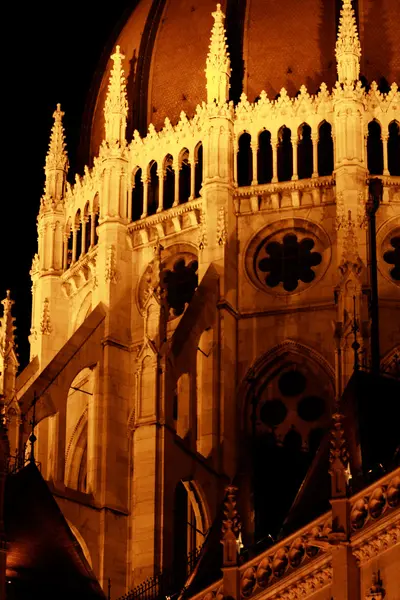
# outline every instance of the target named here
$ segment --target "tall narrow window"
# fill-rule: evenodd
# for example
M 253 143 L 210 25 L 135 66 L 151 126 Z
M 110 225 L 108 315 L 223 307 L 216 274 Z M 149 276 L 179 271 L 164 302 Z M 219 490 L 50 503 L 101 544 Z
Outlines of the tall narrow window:
M 293 151 L 291 139 L 291 130 L 285 126 L 282 126 L 278 133 L 278 181 L 286 181 L 291 180 L 293 173 Z
M 82 223 L 81 212 L 79 208 L 78 210 L 75 218 L 76 240 L 76 259 L 77 261 L 80 257 L 82 252 Z
M 152 215 L 156 213 L 158 207 L 159 193 L 159 188 L 158 167 L 156 162 L 153 162 L 150 167 L 149 179 L 148 190 L 148 209 L 147 211 L 148 215 Z
M 367 164 L 370 174 L 379 175 L 383 173 L 383 146 L 381 136 L 381 126 L 377 121 L 373 120 L 368 125 L 367 152 Z
M 398 121 L 392 121 L 389 125 L 388 150 L 388 168 L 390 175 L 395 176 L 400 176 L 400 126 Z
M 318 150 L 318 172 L 319 176 L 327 176 L 332 175 L 334 166 L 334 152 L 332 134 L 332 126 L 324 120 L 319 127 Z
M 238 186 L 247 186 L 251 185 L 253 173 L 252 162 L 251 135 L 245 132 L 246 133 L 242 133 L 239 139 L 237 161 L 237 168 Z
M 67 251 L 66 264 L 67 268 L 69 268 L 72 262 L 73 242 L 73 237 L 72 232 L 71 221 L 69 220 L 67 224 L 66 230 L 67 240 Z
M 258 152 L 257 156 L 258 162 L 257 168 L 258 174 L 258 183 L 261 184 L 270 183 L 272 179 L 273 171 L 273 158 L 271 142 L 271 132 L 265 130 L 260 133 L 258 140 Z
M 142 171 L 140 168 L 136 170 L 134 178 L 134 186 L 132 190 L 132 221 L 136 221 L 140 219 L 143 212 L 143 192 Z
M 89 250 L 90 246 L 90 231 L 91 223 L 90 225 L 89 207 L 89 203 L 87 203 L 85 207 L 84 214 L 84 226 L 83 224 L 85 231 L 85 246 L 84 251 L 86 254 Z
M 164 209 L 168 209 L 172 207 L 174 203 L 175 176 L 173 168 L 173 159 L 172 155 L 168 154 L 164 160 L 164 192 L 163 205 Z
M 195 198 L 200 198 L 200 191 L 202 186 L 203 180 L 203 147 L 201 143 L 196 146 L 195 153 Z
M 313 171 L 313 146 L 311 136 L 311 128 L 308 124 L 304 123 L 298 128 L 298 175 L 299 179 L 304 179 L 311 178 Z
M 191 168 L 189 162 L 189 153 L 187 149 L 184 149 L 180 154 L 180 160 L 179 183 L 179 203 L 181 204 L 186 202 L 190 196 L 190 190 Z

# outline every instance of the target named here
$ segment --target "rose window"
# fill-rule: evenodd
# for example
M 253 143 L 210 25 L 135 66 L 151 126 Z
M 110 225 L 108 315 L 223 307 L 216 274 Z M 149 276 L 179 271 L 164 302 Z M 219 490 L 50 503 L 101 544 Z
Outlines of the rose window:
M 383 256 L 385 262 L 392 266 L 389 272 L 393 280 L 400 281 L 400 236 L 396 236 L 391 239 L 390 242 L 392 249 L 385 252 Z
M 186 305 L 190 302 L 198 284 L 198 276 L 197 274 L 198 264 L 197 260 L 192 260 L 186 264 L 185 259 L 180 257 L 173 265 L 171 269 L 165 269 L 163 273 L 163 282 L 167 292 L 167 299 L 169 307 L 172 309 L 174 316 L 179 316 L 184 312 Z
M 282 283 L 284 291 L 293 292 L 298 286 L 300 282 L 307 284 L 312 282 L 315 277 L 314 267 L 318 266 L 322 262 L 322 257 L 320 253 L 313 250 L 315 243 L 310 237 L 306 237 L 299 241 L 297 235 L 293 233 L 287 233 L 281 241 L 272 241 L 262 245 L 256 256 L 255 265 L 258 277 L 260 281 L 264 281 L 267 286 L 273 288 Z

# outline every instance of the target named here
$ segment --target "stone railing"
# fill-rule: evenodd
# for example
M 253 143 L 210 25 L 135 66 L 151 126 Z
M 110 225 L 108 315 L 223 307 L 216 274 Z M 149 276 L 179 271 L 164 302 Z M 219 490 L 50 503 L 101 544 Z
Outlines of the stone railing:
M 202 199 L 195 199 L 136 221 L 128 226 L 128 232 L 131 236 L 133 247 L 144 245 L 158 238 L 160 240 L 164 238 L 190 228 L 197 227 L 200 223 L 200 219 L 203 203 Z
M 359 531 L 365 527 L 373 525 L 380 517 L 385 516 L 400 506 L 400 467 L 375 483 L 360 492 L 351 498 L 351 504 L 350 523 L 353 532 Z
M 284 182 L 271 183 L 237 188 L 234 193 L 235 201 L 235 209 L 237 214 L 245 214 L 251 212 L 257 212 L 261 210 L 276 210 L 286 208 L 296 208 L 306 206 L 313 206 L 332 203 L 335 201 L 335 181 L 333 176 L 327 176 L 315 178 L 296 180 Z

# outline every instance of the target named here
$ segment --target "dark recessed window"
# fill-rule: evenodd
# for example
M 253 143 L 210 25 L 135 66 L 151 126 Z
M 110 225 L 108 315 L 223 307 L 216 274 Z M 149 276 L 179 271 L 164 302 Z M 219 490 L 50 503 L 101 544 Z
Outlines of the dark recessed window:
M 384 253 L 383 257 L 385 262 L 394 267 L 390 269 L 390 274 L 392 278 L 396 281 L 400 281 L 400 236 L 396 236 L 391 239 L 390 243 L 393 249 L 388 251 Z
M 167 300 L 169 305 L 172 309 L 175 316 L 181 315 L 184 311 L 186 305 L 190 302 L 198 284 L 198 274 L 197 276 L 198 262 L 194 260 L 186 265 L 184 257 L 176 261 L 172 270 L 169 269 L 165 271 L 163 280 L 167 291 Z
M 281 375 L 278 384 L 279 389 L 281 393 L 285 396 L 293 397 L 298 395 L 305 391 L 306 383 L 306 379 L 304 375 L 299 371 L 294 370 L 290 370 Z
M 324 414 L 325 410 L 325 403 L 323 399 L 317 396 L 306 396 L 299 401 L 297 408 L 298 414 L 301 419 L 308 422 L 312 422 L 317 420 Z
M 270 287 L 275 287 L 282 282 L 284 290 L 288 292 L 292 292 L 297 288 L 299 281 L 306 283 L 310 283 L 315 279 L 315 274 L 313 268 L 320 264 L 322 260 L 321 254 L 312 250 L 315 244 L 311 238 L 304 238 L 299 242 L 296 234 L 286 234 L 281 242 L 274 241 L 266 244 L 265 249 L 267 256 L 259 260 L 257 267 L 262 273 L 266 273 L 265 280 L 266 285 Z
M 260 410 L 260 419 L 266 424 L 272 427 L 276 426 L 283 422 L 286 417 L 287 413 L 287 409 L 284 403 L 280 399 L 276 399 L 265 402 L 262 406 Z

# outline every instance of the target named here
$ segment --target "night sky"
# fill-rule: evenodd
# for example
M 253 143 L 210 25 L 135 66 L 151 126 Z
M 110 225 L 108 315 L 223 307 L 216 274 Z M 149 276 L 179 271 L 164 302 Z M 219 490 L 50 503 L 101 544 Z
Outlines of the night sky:
M 65 113 L 64 121 L 70 165 L 69 180 L 73 183 L 75 171 L 83 172 L 82 161 L 78 151 L 82 117 L 93 78 L 107 46 L 112 46 L 125 16 L 136 4 L 135 0 L 114 0 L 105 4 L 73 0 L 66 3 L 11 3 L 3 13 L 3 30 L 10 28 L 8 46 L 3 45 L 3 93 L 2 180 L 0 253 L 0 296 L 4 299 L 6 289 L 10 289 L 15 302 L 14 313 L 17 319 L 17 340 L 22 368 L 27 364 L 29 357 L 28 339 L 31 314 L 31 283 L 29 272 L 33 256 L 37 249 L 36 219 L 44 184 L 44 166 L 52 120 L 52 114 L 59 101 Z

